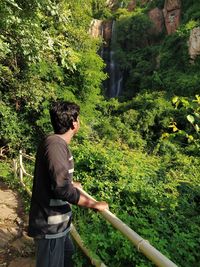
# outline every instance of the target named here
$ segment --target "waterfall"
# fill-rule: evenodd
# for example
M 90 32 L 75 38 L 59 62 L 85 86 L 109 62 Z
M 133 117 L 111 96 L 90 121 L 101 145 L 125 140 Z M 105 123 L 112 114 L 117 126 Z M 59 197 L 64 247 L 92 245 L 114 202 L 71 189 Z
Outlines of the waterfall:
M 123 79 L 122 74 L 120 71 L 119 66 L 116 60 L 115 55 L 114 47 L 116 40 L 116 36 L 115 21 L 113 21 L 112 26 L 112 34 L 110 48 L 110 55 L 109 74 L 109 90 L 108 88 L 109 93 L 109 97 L 113 98 L 114 97 L 118 97 L 121 92 L 122 87 L 122 83 Z
M 115 48 L 116 40 L 116 34 L 115 21 L 111 22 L 111 21 L 104 22 L 96 20 L 93 20 L 91 24 L 91 28 L 89 32 L 92 36 L 96 37 L 100 37 L 101 36 L 104 42 L 101 47 L 98 53 L 104 61 L 106 63 L 105 72 L 108 73 L 108 78 L 103 84 L 107 96 L 111 98 L 117 97 L 121 94 L 122 90 L 123 81 L 123 77 L 119 67 L 119 65 L 116 60 Z

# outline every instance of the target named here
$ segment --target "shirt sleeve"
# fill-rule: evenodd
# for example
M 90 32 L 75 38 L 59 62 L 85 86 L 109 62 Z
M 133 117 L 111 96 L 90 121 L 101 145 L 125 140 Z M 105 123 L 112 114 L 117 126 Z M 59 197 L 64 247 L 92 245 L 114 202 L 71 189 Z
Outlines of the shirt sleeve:
M 65 145 L 61 143 L 57 142 L 56 143 L 50 144 L 48 146 L 46 150 L 46 156 L 47 166 L 49 173 L 52 193 L 55 198 L 67 201 L 72 204 L 77 204 L 79 200 L 80 196 L 80 191 L 76 188 L 74 187 L 72 183 L 73 169 L 72 170 L 73 164 L 70 162 L 69 157 L 69 153 L 67 150 Z

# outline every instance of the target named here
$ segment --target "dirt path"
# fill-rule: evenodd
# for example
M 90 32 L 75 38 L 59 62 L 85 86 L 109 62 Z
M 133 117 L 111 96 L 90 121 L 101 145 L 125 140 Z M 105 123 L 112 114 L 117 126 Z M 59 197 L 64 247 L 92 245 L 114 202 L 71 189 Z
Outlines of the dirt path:
M 1 180 L 0 183 L 0 267 L 34 267 L 34 247 L 33 240 L 28 237 L 25 230 L 26 226 L 25 220 L 27 221 L 23 213 L 23 209 L 21 201 L 18 194 L 12 190 L 7 187 Z

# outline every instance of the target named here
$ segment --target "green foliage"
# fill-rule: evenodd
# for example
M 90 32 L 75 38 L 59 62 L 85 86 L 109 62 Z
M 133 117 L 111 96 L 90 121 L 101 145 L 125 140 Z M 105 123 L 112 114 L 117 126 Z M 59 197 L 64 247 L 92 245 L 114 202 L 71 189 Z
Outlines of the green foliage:
M 189 157 L 179 156 L 173 163 L 169 161 L 164 161 L 160 158 L 147 155 L 138 151 L 133 151 L 124 146 L 119 149 L 115 144 L 110 144 L 106 143 L 106 150 L 104 142 L 99 142 L 94 145 L 88 142 L 73 149 L 76 161 L 76 179 L 80 181 L 84 184 L 84 189 L 94 196 L 98 199 L 106 199 L 110 204 L 110 210 L 126 223 L 154 245 L 162 252 L 169 257 L 175 262 L 181 266 L 183 262 L 181 255 L 191 247 L 196 250 L 199 244 L 196 238 L 199 230 L 198 224 L 199 218 L 195 217 L 198 210 L 199 187 L 195 187 L 199 181 L 199 160 Z M 151 266 L 129 243 L 107 224 L 102 221 L 99 216 L 89 211 L 79 209 L 75 216 L 77 226 L 83 234 L 88 245 L 92 246 L 99 254 L 104 262 L 112 266 L 137 265 Z M 199 259 L 198 253 L 194 253 L 188 260 L 189 265 L 198 261 Z M 181 246 L 181 240 L 185 242 L 186 246 Z M 101 234 L 101 235 L 95 233 L 97 228 Z M 189 218 L 187 212 L 191 212 Z M 174 253 L 175 246 L 177 253 Z M 192 203 L 192 208 L 188 203 Z M 188 230 L 188 225 L 192 226 Z
M 183 11 L 183 23 L 185 23 L 191 20 L 191 19 L 199 22 L 200 18 L 200 14 L 199 10 L 200 6 L 200 3 L 197 1 L 191 0 L 193 1 L 185 0 L 187 1 L 183 1 L 182 5 Z
M 2 94 L 2 100 L 5 106 L 4 110 L 2 116 L 5 120 L 1 126 L 5 128 L 2 133 L 4 137 L 1 142 L 4 143 L 6 139 L 10 140 L 9 146 L 14 149 L 19 148 L 20 143 L 16 142 L 16 138 L 20 138 L 23 144 L 26 138 L 30 138 L 31 128 L 35 129 L 32 132 L 30 142 L 26 142 L 26 148 L 31 148 L 33 139 L 37 142 L 38 136 L 44 133 L 44 131 L 49 130 L 48 122 L 49 118 L 47 110 L 50 100 L 59 98 L 71 100 L 75 101 L 79 99 L 84 103 L 83 107 L 84 113 L 89 114 L 99 100 L 100 88 L 102 81 L 106 77 L 102 70 L 104 66 L 103 62 L 96 53 L 100 45 L 88 35 L 88 29 L 90 24 L 92 13 L 92 1 L 69 1 L 61 0 L 57 2 L 36 0 L 25 2 L 6 1 L 1 5 L 0 12 L 2 19 L 0 25 L 1 32 L 0 39 L 0 87 Z M 21 125 L 25 125 L 26 130 L 22 129 Z M 7 136 L 4 134 L 7 130 Z M 22 138 L 25 134 L 26 132 L 26 137 Z M 11 119 L 10 126 L 8 125 Z
M 198 7 L 199 3 L 194 2 L 184 1 L 183 6 L 183 22 L 174 34 L 168 35 L 154 33 L 151 22 L 148 16 L 148 11 L 156 6 L 162 8 L 164 5 L 164 1 L 151 1 L 147 4 L 144 4 L 142 9 L 137 7 L 133 12 L 126 12 L 128 10 L 121 8 L 116 17 L 117 21 L 116 25 L 117 33 L 115 52 L 118 61 L 122 72 L 123 72 L 123 99 L 129 99 L 137 93 L 145 89 L 152 90 L 165 90 L 172 94 L 188 96 L 198 94 L 199 90 L 199 61 L 197 57 L 193 65 L 190 62 L 188 51 L 188 42 L 190 31 L 195 27 L 199 26 L 199 20 L 197 14 L 199 9 Z M 140 6 L 139 0 L 137 5 Z
M 172 104 L 169 101 L 167 94 L 164 92 L 154 92 L 152 93 L 144 92 L 139 94 L 134 98 L 126 103 L 118 104 L 118 108 L 115 107 L 111 112 L 110 116 L 107 116 L 107 119 L 103 118 L 103 122 L 98 125 L 98 133 L 100 133 L 101 138 L 107 138 L 112 135 L 112 139 L 116 140 L 120 138 L 121 140 L 129 145 L 133 148 L 144 148 L 149 150 L 157 143 L 163 132 L 167 129 L 171 121 L 170 117 L 173 115 L 174 111 Z
M 143 10 L 138 8 L 133 13 L 129 13 L 129 14 L 125 16 L 123 15 L 118 19 L 117 24 L 117 42 L 119 46 L 120 46 L 122 50 L 126 50 L 126 52 L 130 52 L 134 50 L 135 49 L 142 48 L 146 44 L 148 35 L 147 30 L 151 27 L 151 23 L 149 19 L 143 12 Z
M 11 183 L 12 180 L 10 179 L 10 175 L 12 171 L 11 165 L 6 160 L 4 161 L 0 161 L 0 168 L 1 174 L 0 179 L 1 179 L 7 182 L 8 184 Z
M 200 127 L 199 129 L 200 121 L 200 99 L 198 95 L 197 94 L 195 99 L 191 99 L 182 97 L 175 97 L 171 100 L 175 106 L 175 108 L 178 112 L 177 111 L 176 119 L 173 119 L 169 127 L 172 128 L 173 133 L 166 135 L 165 133 L 164 137 L 179 143 L 182 143 L 184 148 L 183 153 L 185 152 L 190 154 L 193 153 L 197 155 L 199 154 L 200 142 L 200 133 L 199 135 Z
M 0 144 L 8 146 L 10 155 L 16 155 L 19 148 L 23 147 L 26 151 L 35 153 L 36 146 L 43 135 L 52 131 L 49 118 L 49 106 L 52 100 L 63 99 L 77 102 L 81 107 L 81 129 L 72 145 L 76 168 L 75 178 L 83 183 L 85 189 L 96 198 L 108 201 L 111 211 L 144 238 L 149 240 L 154 246 L 180 266 L 198 266 L 200 261 L 199 254 L 199 233 L 200 229 L 199 206 L 200 193 L 199 182 L 199 82 L 199 72 L 200 62 L 198 56 L 192 66 L 189 61 L 187 42 L 190 30 L 199 25 L 198 4 L 194 1 L 183 1 L 183 23 L 176 33 L 169 36 L 151 34 L 152 25 L 147 14 L 149 9 L 156 6 L 163 8 L 164 1 L 154 1 L 141 5 L 141 1 L 137 1 L 137 8 L 132 12 L 128 12 L 125 8 L 128 1 L 112 14 L 104 1 L 87 0 L 31 1 L 6 0 L 0 5 L 0 88 L 1 92 L 0 109 Z M 153 266 L 150 262 L 143 256 L 124 238 L 98 215 L 92 211 L 75 207 L 74 220 L 87 245 L 101 257 L 106 264 L 112 266 Z M 118 99 L 105 100 L 101 93 L 101 83 L 107 77 L 103 71 L 104 63 L 97 53 L 101 42 L 87 35 L 92 18 L 102 19 L 115 17 L 117 33 L 114 50 L 123 74 L 123 95 Z M 5 162 L 0 162 L 4 169 L 3 173 L 8 183 L 14 182 L 18 186 Z M 84 261 L 77 259 L 77 266 L 89 266 Z M 32 166 L 26 165 L 28 172 L 32 172 Z M 28 186 L 31 187 L 31 180 L 25 179 Z
M 110 8 L 108 6 L 107 1 L 103 0 L 92 0 L 92 9 L 93 17 L 96 19 L 109 19 L 113 16 L 112 15 Z
M 153 25 L 149 18 L 144 9 L 137 8 L 132 12 L 121 12 L 121 14 L 117 20 L 116 27 L 117 34 L 116 39 L 115 50 L 116 58 L 120 65 L 121 70 L 124 74 L 123 76 L 124 80 L 124 84 L 123 93 L 126 99 L 131 97 L 136 94 L 139 90 L 153 87 L 152 86 L 152 74 L 153 74 L 157 64 L 157 57 L 159 49 L 156 45 L 154 46 L 151 45 L 155 37 L 152 30 Z
M 181 36 L 180 34 L 176 33 L 167 37 L 166 37 L 163 43 L 160 52 L 161 59 L 160 57 L 160 68 L 163 69 L 169 67 L 173 69 L 174 67 L 178 69 L 179 70 L 185 70 L 188 66 L 189 68 L 189 63 L 188 58 L 189 60 L 188 53 L 187 41 L 185 37 L 186 36 Z M 177 58 L 179 58 L 178 62 Z
M 20 130 L 18 127 L 19 124 L 18 119 L 16 113 L 12 111 L 9 107 L 8 108 L 2 100 L 0 103 L 0 121 L 1 135 L 0 139 L 5 141 L 4 142 L 8 141 L 11 145 L 13 144 L 17 144 L 18 139 Z
M 34 141 L 32 140 L 33 136 L 31 136 L 32 130 L 30 126 L 26 124 L 26 120 L 24 116 L 20 116 L 16 111 L 6 105 L 6 103 L 2 101 L 0 101 L 0 130 L 1 128 L 0 134 L 1 146 L 6 146 L 7 148 L 8 154 L 13 155 L 23 146 L 27 147 L 27 149 L 31 149 L 33 145 Z

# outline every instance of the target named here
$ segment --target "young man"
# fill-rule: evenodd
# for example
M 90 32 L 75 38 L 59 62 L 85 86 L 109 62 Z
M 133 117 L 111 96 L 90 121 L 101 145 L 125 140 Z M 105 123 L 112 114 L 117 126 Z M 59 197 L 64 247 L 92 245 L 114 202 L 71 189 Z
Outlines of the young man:
M 59 101 L 53 104 L 50 113 L 52 125 L 54 129 L 54 134 L 47 136 L 39 146 L 36 157 L 32 195 L 29 219 L 29 223 L 28 234 L 35 239 L 36 249 L 36 267 L 69 267 L 73 266 L 72 258 L 73 252 L 73 245 L 69 235 L 72 214 L 71 209 L 71 204 L 92 208 L 101 211 L 109 207 L 105 201 L 96 202 L 81 194 L 78 188 L 82 186 L 72 180 L 74 169 L 73 157 L 68 146 L 72 138 L 78 131 L 80 126 L 79 119 L 79 106 L 74 103 Z

